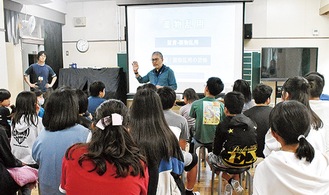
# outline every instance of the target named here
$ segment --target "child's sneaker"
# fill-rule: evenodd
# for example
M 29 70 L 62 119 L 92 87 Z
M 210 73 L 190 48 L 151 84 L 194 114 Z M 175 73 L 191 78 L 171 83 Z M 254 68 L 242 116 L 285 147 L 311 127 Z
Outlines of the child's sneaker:
M 232 195 L 232 186 L 230 184 L 226 184 L 225 188 L 224 195 Z
M 233 188 L 238 194 L 242 194 L 242 193 L 244 190 L 240 184 L 239 181 L 232 179 L 231 182 L 231 184 Z

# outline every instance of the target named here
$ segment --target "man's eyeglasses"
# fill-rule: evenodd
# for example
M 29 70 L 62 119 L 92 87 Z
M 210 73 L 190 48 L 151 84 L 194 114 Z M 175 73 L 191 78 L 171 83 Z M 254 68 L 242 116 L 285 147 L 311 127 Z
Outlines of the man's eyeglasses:
M 151 60 L 152 62 L 157 61 L 160 59 L 158 58 L 152 58 Z

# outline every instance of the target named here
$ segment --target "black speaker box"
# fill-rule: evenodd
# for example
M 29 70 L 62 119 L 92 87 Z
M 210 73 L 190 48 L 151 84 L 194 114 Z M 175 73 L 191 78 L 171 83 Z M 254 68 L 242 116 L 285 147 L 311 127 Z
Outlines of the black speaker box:
M 251 39 L 252 37 L 252 24 L 244 24 L 244 39 Z

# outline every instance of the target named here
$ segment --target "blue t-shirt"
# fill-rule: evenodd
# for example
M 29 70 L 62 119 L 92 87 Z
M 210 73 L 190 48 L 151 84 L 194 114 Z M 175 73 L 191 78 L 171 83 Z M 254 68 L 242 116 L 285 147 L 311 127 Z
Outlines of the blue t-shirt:
M 158 72 L 154 69 L 150 71 L 147 75 L 143 77 L 140 76 L 136 79 L 140 82 L 138 83 L 145 83 L 149 82 L 154 85 L 157 85 L 170 87 L 175 90 L 177 89 L 177 85 L 175 77 L 173 70 L 168 67 L 164 65 L 163 65 Z
M 92 114 L 94 117 L 94 114 L 98 106 L 106 100 L 106 99 L 98 97 L 97 97 L 92 96 L 88 97 L 88 112 Z
M 44 114 L 45 111 L 43 107 L 40 107 L 40 109 L 38 115 L 39 117 L 43 118 Z
M 76 143 L 86 143 L 90 131 L 86 128 L 81 125 L 76 125 L 66 129 L 55 131 L 48 131 L 44 129 L 41 131 L 33 145 L 32 150 L 32 156 L 39 166 L 39 173 L 38 171 L 40 187 L 41 194 L 54 195 L 63 195 L 59 190 L 62 166 L 62 160 L 64 156 L 67 149 L 71 146 Z
M 327 94 L 321 94 L 320 99 L 323 100 L 329 100 L 329 95 Z
M 52 68 L 48 65 L 47 64 L 41 65 L 40 65 L 36 63 L 31 65 L 30 65 L 28 69 L 25 71 L 25 75 L 29 75 L 31 83 L 36 83 L 36 84 L 42 92 L 45 92 L 47 88 L 46 89 L 46 85 L 48 82 L 48 78 L 51 77 L 56 77 L 56 75 Z

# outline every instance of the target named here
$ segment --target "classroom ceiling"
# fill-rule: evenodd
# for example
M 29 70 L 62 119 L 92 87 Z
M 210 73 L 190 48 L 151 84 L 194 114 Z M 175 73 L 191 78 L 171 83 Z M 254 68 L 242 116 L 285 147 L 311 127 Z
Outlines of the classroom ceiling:
M 95 0 L 66 0 L 66 2 L 90 2 L 95 1 Z M 96 0 L 98 1 L 111 1 L 109 0 Z
M 18 3 L 19 3 L 23 5 L 28 5 L 43 4 L 50 3 L 54 0 L 10 0 Z
M 10 0 L 24 5 L 32 5 L 45 4 L 54 2 L 54 0 Z M 62 0 L 60 1 L 69 2 L 91 2 L 96 0 L 94 0 Z M 108 0 L 97 0 L 98 1 L 110 1 Z

